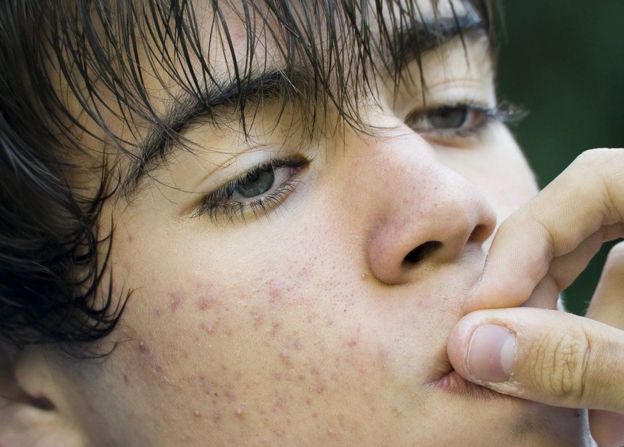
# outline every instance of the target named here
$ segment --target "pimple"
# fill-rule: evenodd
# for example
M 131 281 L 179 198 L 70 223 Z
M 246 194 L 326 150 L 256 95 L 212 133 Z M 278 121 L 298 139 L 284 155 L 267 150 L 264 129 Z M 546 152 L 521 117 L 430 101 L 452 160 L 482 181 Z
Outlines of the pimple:
M 197 418 L 200 418 L 201 416 L 201 412 L 197 409 L 193 411 L 193 416 Z
M 221 303 L 218 299 L 210 297 L 202 297 L 197 300 L 196 304 L 198 309 L 202 311 L 205 311 L 209 309 L 213 308 L 219 304 Z
M 273 305 L 274 304 L 281 298 L 281 290 L 278 288 L 272 285 L 270 285 L 268 290 L 269 292 L 270 301 Z
M 279 331 L 281 327 L 281 324 L 278 322 L 273 322 L 272 325 L 270 332 L 271 337 L 272 336 L 276 336 Z
M 280 352 L 280 358 L 283 364 L 287 365 L 288 366 L 292 366 L 292 361 L 290 352 L 286 349 L 282 349 Z
M 318 394 L 323 394 L 326 388 L 323 382 L 320 381 L 314 385 L 314 391 Z
M 355 348 L 358 344 L 358 340 L 356 339 L 351 339 L 346 342 L 346 346 L 352 349 Z
M 264 316 L 260 313 L 252 310 L 251 315 L 254 329 L 259 329 L 264 323 Z
M 203 322 L 199 323 L 199 328 L 207 334 L 210 335 L 214 334 L 216 329 L 216 325 L 214 322 L 210 321 L 205 321 L 207 322 Z
M 362 281 L 366 281 L 368 278 L 368 274 L 366 273 L 362 273 L 361 275 L 361 279 Z
M 176 313 L 183 304 L 184 302 L 184 295 L 180 292 L 173 292 L 169 294 L 169 295 L 171 299 L 170 302 L 170 309 L 172 313 Z
M 239 407 L 237 407 L 235 411 L 235 415 L 240 419 L 243 419 L 244 417 L 244 412 L 243 408 Z
M 303 349 L 303 345 L 300 338 L 295 338 L 293 341 L 292 345 L 293 347 L 296 351 L 300 351 Z

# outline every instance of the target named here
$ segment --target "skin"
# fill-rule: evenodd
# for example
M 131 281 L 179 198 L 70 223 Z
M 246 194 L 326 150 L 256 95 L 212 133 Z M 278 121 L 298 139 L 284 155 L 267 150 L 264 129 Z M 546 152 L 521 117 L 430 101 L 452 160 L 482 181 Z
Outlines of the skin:
M 289 124 L 274 128 L 275 107 L 262 108 L 247 144 L 235 122 L 219 129 L 203 124 L 190 127 L 184 135 L 198 147 L 193 153 L 179 151 L 167 165 L 153 172 L 130 201 L 120 197 L 107 204 L 101 223 L 115 221 L 113 260 L 116 290 L 134 290 L 115 338 L 122 343 L 105 361 L 93 362 L 69 360 L 48 349 L 29 348 L 15 361 L 17 382 L 30 396 L 45 396 L 55 407 L 45 413 L 56 428 L 25 438 L 26 429 L 3 439 L 35 439 L 66 445 L 198 446 L 203 445 L 362 445 L 423 446 L 456 445 L 557 446 L 585 445 L 582 413 L 503 396 L 447 392 L 434 384 L 448 369 L 446 343 L 453 327 L 463 315 L 466 298 L 482 273 L 490 238 L 499 222 L 536 193 L 534 178 L 517 144 L 503 124 L 493 121 L 474 137 L 450 137 L 410 128 L 403 122 L 407 113 L 424 107 L 415 86 L 403 86 L 396 102 L 382 79 L 380 105 L 363 106 L 368 123 L 384 128 L 374 135 L 363 135 L 347 128 L 342 133 L 326 134 L 306 146 L 288 144 L 299 131 Z M 297 187 L 281 205 L 264 216 L 214 220 L 194 214 L 203 196 L 269 158 L 293 154 L 314 158 L 299 174 Z M 443 105 L 472 100 L 492 106 L 495 101 L 492 64 L 483 39 L 469 38 L 466 49 L 458 39 L 427 54 L 423 60 L 429 105 Z M 42 410 L 8 413 L 23 426 L 44 427 Z M 442 245 L 415 264 L 403 262 L 411 250 L 433 240 Z M 297 110 L 286 110 L 296 123 Z M 215 66 L 224 68 L 228 61 L 217 60 Z
M 478 310 L 463 318 L 453 330 L 448 345 L 450 358 L 457 370 L 467 378 L 497 391 L 555 405 L 590 409 L 591 433 L 601 446 L 621 446 L 624 442 L 624 392 L 620 372 L 624 370 L 622 304 L 621 296 L 624 268 L 624 245 L 620 242 L 611 250 L 586 316 L 582 317 L 538 309 L 510 309 Z M 624 206 L 621 179 L 624 151 L 620 149 L 596 149 L 584 152 L 556 179 L 535 198 L 511 216 L 499 230 L 492 246 L 482 280 L 466 302 L 466 308 L 473 309 L 514 307 L 525 302 L 554 302 L 558 293 L 573 281 L 605 241 L 624 236 L 622 221 Z M 515 338 L 516 349 L 509 367 L 509 376 L 492 381 L 470 369 L 471 334 L 478 328 L 489 323 L 507 328 Z M 507 253 L 516 253 L 513 260 Z

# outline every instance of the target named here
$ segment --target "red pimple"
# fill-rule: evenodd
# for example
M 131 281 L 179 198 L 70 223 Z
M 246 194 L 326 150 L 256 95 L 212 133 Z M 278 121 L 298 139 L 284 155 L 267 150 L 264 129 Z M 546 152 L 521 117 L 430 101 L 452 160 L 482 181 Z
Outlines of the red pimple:
M 182 306 L 184 301 L 184 297 L 182 293 L 180 292 L 174 292 L 169 294 L 171 298 L 170 305 L 170 309 L 172 313 L 175 313 Z
M 199 310 L 204 311 L 214 307 L 219 304 L 219 300 L 215 298 L 207 297 L 203 297 L 197 300 L 197 306 Z

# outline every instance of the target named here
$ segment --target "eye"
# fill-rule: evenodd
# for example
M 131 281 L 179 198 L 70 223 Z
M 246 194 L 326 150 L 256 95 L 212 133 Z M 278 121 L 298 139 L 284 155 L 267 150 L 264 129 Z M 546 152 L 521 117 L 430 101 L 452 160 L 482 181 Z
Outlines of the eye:
M 457 104 L 459 105 L 445 106 L 413 112 L 405 118 L 405 123 L 409 126 L 416 132 L 434 137 L 461 137 L 470 136 L 476 134 L 484 128 L 487 123 L 504 117 L 499 116 L 498 109 L 494 108 L 487 108 L 475 105 L 465 104 Z
M 246 176 L 244 180 L 240 181 L 234 192 L 245 198 L 252 198 L 263 194 L 270 190 L 274 183 L 275 179 L 275 171 L 273 166 L 267 166 L 251 172 Z
M 257 166 L 241 176 L 227 183 L 206 196 L 195 213 L 195 216 L 207 215 L 214 221 L 223 217 L 232 222 L 237 216 L 244 220 L 246 215 L 250 212 L 257 217 L 260 212 L 266 214 L 283 203 L 295 189 L 297 184 L 297 178 L 301 170 L 309 164 L 308 160 L 300 156 L 296 156 L 288 159 L 276 160 Z
M 434 110 L 427 115 L 427 118 L 431 126 L 440 129 L 457 129 L 463 127 L 469 118 L 469 110 L 465 107 L 444 107 L 439 109 Z

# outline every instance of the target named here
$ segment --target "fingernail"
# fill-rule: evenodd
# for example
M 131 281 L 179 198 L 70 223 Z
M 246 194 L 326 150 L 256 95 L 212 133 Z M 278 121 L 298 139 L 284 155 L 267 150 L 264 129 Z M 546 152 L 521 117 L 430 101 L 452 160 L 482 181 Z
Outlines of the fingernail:
M 516 341 L 515 336 L 511 331 L 504 327 L 490 324 L 486 324 L 477 328 L 473 333 L 469 345 L 467 363 L 468 370 L 474 378 L 486 382 L 503 382 L 509 379 L 516 355 Z

